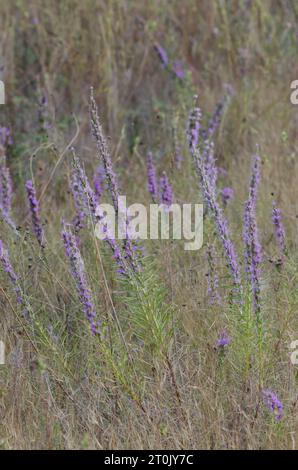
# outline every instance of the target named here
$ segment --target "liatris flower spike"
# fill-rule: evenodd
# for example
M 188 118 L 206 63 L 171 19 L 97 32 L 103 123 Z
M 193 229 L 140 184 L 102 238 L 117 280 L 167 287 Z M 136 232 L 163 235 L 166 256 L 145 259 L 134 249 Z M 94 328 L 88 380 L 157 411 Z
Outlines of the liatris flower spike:
M 272 221 L 275 231 L 275 237 L 281 253 L 281 260 L 280 258 L 281 263 L 283 263 L 283 259 L 286 251 L 285 238 L 285 232 L 282 220 L 282 216 L 281 211 L 277 206 L 275 201 L 273 202 L 272 217 Z
M 28 319 L 29 315 L 29 312 L 26 306 L 26 303 L 24 299 L 24 296 L 18 284 L 18 277 L 15 273 L 10 261 L 9 254 L 8 250 L 5 248 L 2 240 L 0 240 L 0 263 L 2 266 L 3 271 L 7 274 L 16 296 L 17 303 L 24 307 L 23 312 L 24 317 Z
M 8 146 L 12 145 L 13 144 L 13 140 L 12 140 L 10 131 L 8 127 L 1 127 L 0 125 L 0 144 L 4 149 Z
M 76 172 L 73 172 L 70 179 L 70 187 L 73 198 L 76 211 L 76 215 L 73 221 L 73 224 L 77 232 L 82 228 L 84 227 L 84 220 L 86 216 L 85 206 L 80 189 L 80 183 L 77 176 Z
M 99 157 L 103 164 L 107 182 L 108 188 L 112 198 L 113 203 L 116 213 L 118 212 L 118 200 L 119 194 L 117 177 L 113 169 L 112 161 L 110 153 L 104 133 L 99 119 L 97 106 L 94 97 L 93 92 L 93 88 L 91 88 L 90 97 L 90 107 L 91 125 L 92 133 L 96 141 Z
M 202 135 L 203 139 L 211 139 L 219 127 L 224 113 L 229 103 L 231 97 L 234 93 L 232 86 L 226 83 L 225 88 L 225 94 L 221 101 L 217 103 L 216 107 L 209 121 L 206 129 L 202 130 Z
M 160 60 L 163 67 L 165 67 L 167 66 L 169 62 L 167 54 L 164 48 L 157 43 L 154 46 L 154 48 L 158 55 Z
M 227 333 L 225 330 L 223 331 L 222 331 L 216 343 L 216 345 L 218 348 L 222 348 L 226 347 L 231 343 L 232 339 Z
M 168 180 L 168 178 L 165 172 L 163 172 L 163 174 L 160 180 L 160 192 L 161 202 L 164 206 L 168 207 L 172 204 L 173 200 L 173 192 Z
M 96 199 L 97 203 L 99 203 L 101 197 L 104 191 L 104 182 L 106 178 L 106 177 L 103 165 L 99 165 L 96 169 L 93 176 L 93 182 Z
M 218 275 L 215 263 L 215 250 L 213 245 L 208 245 L 206 254 L 208 266 L 207 280 L 208 284 L 208 289 L 207 291 L 208 295 L 208 299 L 210 303 L 216 303 L 220 304 L 221 300 L 221 297 L 219 293 L 219 282 Z
M 274 417 L 276 421 L 280 421 L 282 419 L 283 413 L 283 406 L 281 402 L 277 396 L 273 391 L 269 390 L 263 390 L 263 396 L 264 402 L 267 407 L 274 415 Z
M 181 61 L 177 60 L 175 60 L 172 67 L 173 72 L 178 79 L 183 80 L 185 77 L 185 72 Z
M 0 208 L 5 215 L 9 216 L 11 210 L 12 188 L 12 184 L 10 175 L 9 168 L 4 165 L 6 164 L 4 164 L 0 166 Z
M 18 233 L 17 228 L 15 223 L 11 217 L 11 206 L 13 190 L 12 189 L 12 183 L 10 173 L 8 168 L 5 163 L 5 156 L 4 161 L 0 168 L 0 215 L 7 224 L 14 230 L 17 235 Z
M 213 216 L 217 230 L 223 246 L 228 263 L 234 282 L 234 290 L 239 294 L 241 290 L 241 282 L 240 271 L 234 246 L 229 234 L 228 224 L 223 214 L 223 210 L 219 205 L 217 199 L 217 190 L 216 186 L 217 170 L 213 154 L 213 145 L 206 141 L 202 156 L 198 148 L 190 149 L 194 162 L 196 171 L 200 182 L 204 200 Z
M 45 246 L 45 240 L 44 233 L 41 221 L 40 212 L 40 208 L 38 200 L 36 195 L 36 191 L 32 180 L 27 180 L 26 185 L 27 195 L 30 213 L 32 222 L 33 230 L 40 245 L 43 249 Z
M 150 151 L 147 156 L 147 176 L 148 190 L 151 195 L 154 202 L 156 202 L 158 197 L 158 185 L 156 175 L 156 171 L 153 159 L 153 155 Z
M 221 196 L 223 205 L 226 206 L 234 197 L 234 191 L 233 189 L 229 187 L 226 187 L 221 190 Z
M 191 111 L 188 118 L 187 131 L 187 139 L 190 152 L 193 153 L 197 146 L 199 142 L 200 126 L 201 117 L 202 117 L 200 108 L 196 105 Z M 197 102 L 198 98 L 196 94 L 194 97 L 195 102 Z
M 76 285 L 77 290 L 84 313 L 89 322 L 92 334 L 99 333 L 100 323 L 96 319 L 96 312 L 92 300 L 91 290 L 88 285 L 84 262 L 79 249 L 76 238 L 70 229 L 66 228 L 65 224 L 62 220 L 62 230 L 61 234 L 64 245 L 66 255 L 69 260 L 71 267 L 71 272 Z
M 12 190 L 12 183 L 9 170 L 10 168 L 6 167 L 5 162 L 0 166 L 0 214 L 10 227 L 17 233 L 16 225 L 14 221 L 12 220 L 11 215 L 11 204 L 13 191 Z
M 89 214 L 93 219 L 95 216 L 96 207 L 97 203 L 97 199 L 95 193 L 91 187 L 86 174 L 79 157 L 77 155 L 74 148 L 72 148 L 73 159 L 72 163 L 73 169 L 73 181 L 75 184 L 75 191 L 73 191 L 74 198 L 78 213 L 78 216 L 81 217 L 80 213 L 82 210 L 86 218 Z
M 245 251 L 245 261 L 247 277 L 251 284 L 255 312 L 258 313 L 260 309 L 260 269 L 259 267 L 262 260 L 262 250 L 259 242 L 256 218 L 256 208 L 258 187 L 260 182 L 260 157 L 257 155 L 253 157 L 248 199 L 245 203 L 244 213 L 243 236 Z
M 19 289 L 17 285 L 17 282 L 18 278 L 14 271 L 10 262 L 8 251 L 8 250 L 4 248 L 4 245 L 2 240 L 0 240 L 0 260 L 3 270 L 8 276 L 12 284 L 17 296 L 18 302 L 21 302 L 21 299 Z

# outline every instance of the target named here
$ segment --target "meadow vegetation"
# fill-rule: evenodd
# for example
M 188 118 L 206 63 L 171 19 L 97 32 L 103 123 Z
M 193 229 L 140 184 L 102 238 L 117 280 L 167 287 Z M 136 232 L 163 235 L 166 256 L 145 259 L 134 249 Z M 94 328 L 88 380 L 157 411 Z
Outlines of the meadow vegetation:
M 0 444 L 3 449 L 298 449 L 298 365 L 291 364 L 289 344 L 298 338 L 298 280 L 297 257 L 298 209 L 297 136 L 298 108 L 290 103 L 290 83 L 297 78 L 298 5 L 292 0 L 180 0 L 147 2 L 134 0 L 11 0 L 0 0 L 0 78 L 6 86 L 6 104 L 0 106 L 0 338 L 5 343 L 6 363 L 0 366 Z M 185 251 L 183 240 L 117 241 L 109 236 L 103 242 L 94 237 L 98 201 L 113 203 L 117 211 L 117 194 L 127 195 L 128 203 L 138 202 L 148 206 L 153 201 L 204 204 L 204 245 L 199 251 Z

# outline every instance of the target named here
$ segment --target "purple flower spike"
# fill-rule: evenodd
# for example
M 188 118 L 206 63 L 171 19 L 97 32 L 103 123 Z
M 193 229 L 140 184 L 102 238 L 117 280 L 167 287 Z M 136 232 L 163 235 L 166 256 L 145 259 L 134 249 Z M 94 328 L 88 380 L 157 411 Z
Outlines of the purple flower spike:
M 182 65 L 181 61 L 177 60 L 175 61 L 174 61 L 172 69 L 176 77 L 182 80 L 185 78 L 185 72 Z
M 119 213 L 121 208 L 118 207 L 119 195 L 118 182 L 116 174 L 114 173 L 112 161 L 108 147 L 99 118 L 97 106 L 93 94 L 93 88 L 91 88 L 90 99 L 90 105 L 91 127 L 93 135 L 96 141 L 99 157 L 103 164 L 105 177 L 107 182 L 108 189 L 112 199 L 116 215 Z M 133 252 L 131 240 L 130 240 L 128 235 L 123 241 L 123 248 L 126 253 L 129 262 L 133 270 L 138 270 L 141 268 L 137 264 L 137 260 L 132 256 Z M 107 238 L 107 241 L 113 250 L 112 241 Z
M 201 111 L 199 107 L 195 106 L 191 111 L 189 115 L 187 129 L 187 138 L 189 149 L 191 153 L 192 154 L 198 145 L 199 141 L 200 127 L 201 116 Z M 197 100 L 197 96 L 195 96 L 194 98 L 195 102 Z
M 168 178 L 165 172 L 163 172 L 163 174 L 160 180 L 161 202 L 162 204 L 168 207 L 172 204 L 173 200 L 173 194 L 172 189 L 169 183 Z
M 31 215 L 33 230 L 40 245 L 43 249 L 45 246 L 45 241 L 43 229 L 41 222 L 40 213 L 40 208 L 38 200 L 36 195 L 36 191 L 32 180 L 28 180 L 26 183 L 27 196 Z
M 12 188 L 12 183 L 9 168 L 5 164 L 5 159 L 4 162 L 0 167 L 0 214 L 5 222 L 16 232 L 16 226 L 15 222 L 11 219 L 11 204 L 13 191 Z
M 111 195 L 113 203 L 116 213 L 118 213 L 118 201 L 119 193 L 117 177 L 114 171 L 111 156 L 109 150 L 99 118 L 97 106 L 94 97 L 93 92 L 93 88 L 91 88 L 90 99 L 90 107 L 91 125 L 92 133 L 96 141 L 97 146 L 98 150 L 99 156 L 102 161 L 109 191 Z
M 231 343 L 232 339 L 226 332 L 225 330 L 223 331 L 222 331 L 216 343 L 216 346 L 219 348 L 223 348 L 227 346 Z
M 221 190 L 221 197 L 223 205 L 226 206 L 234 197 L 234 191 L 233 189 L 229 187 L 226 187 Z
M 117 243 L 114 237 L 114 234 L 109 233 L 107 224 L 104 221 L 104 214 L 99 204 L 96 209 L 95 217 L 96 217 L 95 221 L 100 224 L 100 228 L 103 234 L 105 235 L 103 239 L 107 243 L 113 254 L 113 258 L 116 262 L 118 266 L 118 272 L 124 276 L 128 275 L 128 268 L 125 262 L 124 256 L 122 251 L 120 247 Z
M 0 125 L 0 144 L 4 149 L 8 146 L 10 146 L 13 144 L 13 140 L 12 140 L 10 131 L 8 127 L 1 127 Z
M 148 190 L 152 197 L 153 201 L 157 201 L 158 195 L 158 185 L 156 175 L 156 171 L 153 159 L 153 156 L 151 152 L 149 152 L 147 158 L 147 176 Z
M 282 220 L 282 216 L 281 211 L 276 205 L 276 204 L 275 200 L 273 203 L 272 216 L 272 220 L 275 230 L 275 234 L 276 240 L 280 250 L 283 259 L 286 249 L 285 242 L 285 232 Z
M 25 305 L 26 305 L 23 294 L 18 284 L 18 277 L 14 271 L 10 261 L 8 250 L 4 248 L 4 243 L 0 239 L 0 263 L 2 266 L 3 270 L 7 275 L 9 279 L 15 293 L 18 304 L 24 306 L 23 314 L 25 318 L 28 318 L 29 313 Z
M 75 172 L 71 176 L 70 183 L 70 187 L 72 194 L 76 211 L 76 215 L 73 221 L 73 223 L 77 232 L 82 228 L 84 227 L 84 220 L 86 216 L 85 211 L 85 206 L 83 201 L 82 200 L 82 196 L 80 188 L 80 183 Z
M 213 144 L 206 140 L 202 154 L 199 149 L 190 147 L 190 151 L 193 157 L 195 167 L 200 183 L 205 203 L 213 216 L 219 237 L 222 243 L 228 264 L 234 283 L 234 289 L 238 295 L 241 291 L 241 283 L 240 272 L 234 245 L 229 234 L 228 223 L 224 216 L 223 211 L 217 200 L 217 190 L 216 186 L 217 174 L 217 170 L 213 153 Z
M 222 117 L 233 93 L 233 90 L 231 86 L 227 84 L 226 89 L 226 93 L 222 100 L 217 104 L 215 110 L 208 123 L 208 125 L 207 129 L 202 131 L 202 136 L 204 139 L 208 139 L 212 138 L 216 131 L 219 127 L 222 119 Z
M 281 402 L 277 396 L 273 391 L 269 390 L 263 390 L 263 396 L 264 402 L 267 407 L 274 415 L 276 421 L 280 421 L 282 419 L 283 413 L 283 406 Z
M 83 219 L 89 216 L 94 219 L 96 210 L 97 200 L 95 193 L 91 187 L 84 169 L 78 156 L 77 156 L 74 148 L 72 148 L 73 159 L 72 163 L 73 171 L 71 183 L 72 192 L 77 212 L 77 216 L 76 220 L 79 222 L 78 227 L 84 224 L 82 224 Z
M 164 48 L 157 43 L 154 46 L 154 48 L 157 53 L 163 67 L 165 67 L 167 66 L 169 62 L 167 54 Z
M 92 334 L 99 334 L 100 323 L 96 319 L 96 312 L 92 302 L 92 298 L 91 291 L 88 285 L 84 262 L 77 244 L 77 239 L 69 229 L 67 229 L 63 221 L 63 226 L 61 234 L 64 245 L 66 255 L 69 260 L 71 267 L 71 272 L 76 285 L 77 290 L 84 313 L 90 324 L 90 329 Z
M 93 176 L 93 182 L 96 199 L 96 201 L 98 204 L 103 193 L 104 189 L 103 185 L 106 178 L 106 173 L 105 175 L 104 167 L 100 165 L 96 169 Z
M 9 168 L 4 165 L 0 167 L 0 207 L 3 212 L 8 215 L 10 215 L 9 214 L 11 210 L 12 188 L 12 184 L 10 175 Z
M 219 293 L 219 280 L 217 271 L 215 263 L 215 259 L 216 253 L 213 245 L 208 245 L 206 255 L 208 266 L 207 280 L 208 282 L 208 299 L 211 304 L 216 303 L 221 304 L 221 297 Z
M 2 265 L 2 267 L 4 271 L 8 276 L 10 280 L 13 285 L 14 289 L 17 293 L 18 296 L 19 294 L 19 290 L 17 286 L 17 282 L 18 278 L 14 271 L 10 262 L 9 256 L 8 252 L 4 247 L 2 240 L 0 240 L 0 261 Z
M 253 297 L 254 309 L 257 314 L 260 310 L 260 264 L 262 260 L 262 250 L 259 241 L 256 217 L 256 208 L 258 187 L 260 182 L 260 157 L 257 155 L 253 157 L 251 175 L 249 187 L 249 195 L 244 208 L 243 238 L 245 250 L 245 264 L 247 276 L 251 284 Z

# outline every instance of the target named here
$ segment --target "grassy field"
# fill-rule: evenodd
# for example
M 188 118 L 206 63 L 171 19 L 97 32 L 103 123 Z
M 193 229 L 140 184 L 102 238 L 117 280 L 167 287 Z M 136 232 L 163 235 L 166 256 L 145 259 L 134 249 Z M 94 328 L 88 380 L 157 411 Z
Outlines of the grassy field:
M 83 0 L 0 0 L 0 78 L 6 86 L 6 104 L 0 106 L 0 337 L 5 346 L 5 364 L 0 365 L 0 446 L 4 449 L 298 449 L 298 366 L 291 363 L 291 342 L 298 340 L 298 271 L 297 266 L 298 200 L 298 108 L 290 103 L 291 82 L 298 78 L 298 5 L 292 0 L 151 0 Z M 97 217 L 95 207 L 99 202 L 114 203 L 116 194 L 126 195 L 129 204 L 160 202 L 204 203 L 204 244 L 198 251 L 184 251 L 183 241 L 171 240 L 100 240 L 93 235 Z

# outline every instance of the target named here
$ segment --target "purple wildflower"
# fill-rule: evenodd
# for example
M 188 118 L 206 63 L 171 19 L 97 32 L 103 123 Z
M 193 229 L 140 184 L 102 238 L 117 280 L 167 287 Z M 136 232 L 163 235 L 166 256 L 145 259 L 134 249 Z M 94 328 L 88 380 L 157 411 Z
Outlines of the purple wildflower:
M 11 210 L 12 190 L 12 183 L 9 168 L 4 164 L 0 166 L 0 208 L 4 214 L 8 216 Z
M 70 229 L 67 229 L 63 221 L 63 226 L 61 234 L 65 249 L 66 255 L 70 262 L 72 275 L 74 279 L 79 297 L 83 308 L 83 311 L 90 324 L 90 329 L 92 334 L 99 334 L 100 323 L 96 319 L 96 312 L 92 300 L 91 290 L 88 285 L 84 262 L 79 249 L 76 238 L 73 234 Z
M 182 65 L 181 61 L 177 60 L 175 61 L 174 61 L 172 69 L 176 77 L 182 80 L 185 78 L 185 72 Z
M 208 123 L 207 129 L 202 131 L 202 135 L 204 139 L 207 139 L 212 137 L 219 126 L 221 121 L 222 116 L 224 109 L 224 104 L 225 103 L 222 102 L 218 103 L 215 110 Z
M 168 58 L 167 54 L 164 48 L 157 43 L 155 43 L 154 46 L 154 48 L 158 55 L 160 60 L 163 67 L 165 67 L 167 66 L 169 61 Z
M 217 199 L 217 190 L 216 186 L 217 170 L 213 154 L 213 146 L 207 141 L 202 155 L 198 149 L 195 149 L 192 153 L 196 170 L 200 181 L 204 200 L 213 216 L 218 234 L 221 240 L 227 260 L 230 271 L 234 281 L 234 286 L 239 293 L 241 285 L 240 272 L 234 245 L 229 234 L 228 224 L 223 214 L 223 210 L 219 205 Z
M 102 161 L 107 184 L 113 203 L 116 215 L 120 209 L 118 206 L 119 196 L 118 182 L 116 174 L 114 173 L 111 156 L 108 147 L 99 119 L 97 106 L 93 94 L 93 89 L 91 86 L 90 102 L 91 129 L 96 141 L 99 156 Z M 137 266 L 137 261 L 133 255 L 136 250 L 133 245 L 128 235 L 123 241 L 123 247 L 129 262 L 134 270 L 139 270 L 141 266 Z
M 153 159 L 153 155 L 150 151 L 147 156 L 147 176 L 148 190 L 152 197 L 153 201 L 156 201 L 158 197 L 158 185 L 156 177 L 156 171 Z
M 221 191 L 221 197 L 223 205 L 226 206 L 234 197 L 234 191 L 232 188 L 228 187 L 224 187 Z
M 173 200 L 173 194 L 172 189 L 169 183 L 168 178 L 165 172 L 163 172 L 163 174 L 161 178 L 160 179 L 160 191 L 161 203 L 166 206 L 168 207 L 172 204 Z
M 99 118 L 97 106 L 94 97 L 93 93 L 93 89 L 91 86 L 90 101 L 90 105 L 91 127 L 93 135 L 95 138 L 98 150 L 99 156 L 103 163 L 105 173 L 108 185 L 108 188 L 110 192 L 116 213 L 118 212 L 118 200 L 119 194 L 117 178 L 115 173 L 114 173 L 111 156 L 108 147 Z
M 105 172 L 103 166 L 99 165 L 96 169 L 93 176 L 93 182 L 96 199 L 97 203 L 99 203 L 101 197 L 104 191 L 103 184 L 106 178 Z
M 73 223 L 77 232 L 82 228 L 84 227 L 84 220 L 86 215 L 85 212 L 85 208 L 84 204 L 82 200 L 82 196 L 80 188 L 80 183 L 77 177 L 77 174 L 74 172 L 71 176 L 70 183 L 70 187 L 72 194 L 76 211 L 76 215 L 73 221 Z
M 223 348 L 227 346 L 231 343 L 232 339 L 227 333 L 225 330 L 223 330 L 220 335 L 216 343 L 216 346 L 219 348 Z
M 4 148 L 8 147 L 6 146 L 10 146 L 13 144 L 13 140 L 12 140 L 10 131 L 8 127 L 1 127 L 0 125 L 0 145 Z
M 200 126 L 201 116 L 201 111 L 199 107 L 195 106 L 191 111 L 188 118 L 187 131 L 187 139 L 190 152 L 193 153 L 197 146 L 199 141 Z M 194 98 L 195 102 L 197 100 L 197 96 L 195 96 Z
M 9 214 L 11 209 L 12 189 L 12 183 L 9 168 L 4 165 L 3 164 L 0 168 L 0 205 L 1 209 L 4 213 Z
M 80 221 L 85 217 L 89 215 L 94 219 L 96 210 L 97 200 L 95 193 L 91 187 L 89 182 L 85 171 L 78 156 L 77 156 L 74 148 L 72 148 L 73 159 L 72 164 L 73 168 L 72 183 L 72 188 L 75 204 L 77 211 L 77 216 Z
M 275 393 L 269 390 L 263 390 L 263 394 L 264 402 L 267 407 L 274 415 L 276 421 L 280 421 L 282 419 L 283 413 L 283 406 L 281 402 Z
M 222 118 L 222 117 L 230 99 L 231 95 L 233 94 L 233 90 L 231 86 L 230 85 L 226 85 L 226 92 L 224 96 L 220 102 L 216 105 L 214 112 L 211 117 L 208 123 L 207 128 L 206 130 L 202 130 L 202 135 L 203 139 L 211 139 L 220 125 Z
M 8 225 L 16 231 L 16 224 L 12 219 L 10 214 L 11 212 L 12 189 L 12 183 L 10 174 L 9 169 L 5 164 L 5 159 L 4 162 L 0 167 L 0 212 L 3 218 Z
M 207 249 L 206 255 L 208 266 L 207 280 L 208 282 L 208 297 L 211 304 L 216 302 L 220 305 L 221 299 L 219 292 L 219 282 L 218 275 L 215 263 L 215 250 L 213 245 L 208 244 Z
M 17 285 L 17 282 L 18 278 L 14 271 L 10 262 L 8 251 L 4 248 L 3 242 L 4 241 L 0 240 L 0 260 L 4 271 L 8 276 L 18 296 L 19 294 L 19 289 Z
M 245 262 L 246 272 L 252 288 L 254 308 L 255 312 L 258 313 L 260 309 L 260 270 L 259 266 L 262 260 L 262 250 L 259 242 L 256 215 L 256 208 L 258 187 L 260 182 L 260 157 L 257 155 L 253 157 L 251 175 L 249 187 L 249 195 L 244 208 L 243 238 L 245 249 Z
M 142 269 L 138 259 L 137 255 L 141 255 L 142 247 L 139 246 L 138 240 L 132 239 L 129 229 L 129 224 L 130 218 L 127 214 L 127 208 L 122 206 L 120 198 L 119 201 L 119 211 L 125 218 L 125 225 L 123 228 L 125 232 L 125 237 L 123 241 L 124 257 L 129 263 L 134 272 L 138 272 Z
M 98 223 L 98 227 L 104 236 L 103 235 L 103 240 L 108 244 L 113 254 L 113 258 L 116 262 L 118 266 L 118 272 L 122 275 L 126 275 L 128 271 L 128 267 L 127 266 L 121 249 L 114 238 L 114 234 L 109 233 L 108 224 L 103 220 L 105 220 L 103 211 L 100 205 L 98 205 L 95 212 L 96 218 L 96 223 Z
M 212 191 L 215 198 L 217 198 L 217 182 L 218 172 L 214 156 L 214 144 L 208 140 L 207 139 L 204 143 L 204 147 L 202 156 L 202 160 L 205 170 L 206 175 L 209 181 L 210 188 Z
M 282 258 L 286 251 L 285 240 L 285 232 L 282 220 L 282 216 L 281 211 L 276 205 L 276 204 L 275 200 L 273 203 L 272 216 L 272 220 L 275 230 L 275 234 L 276 240 L 281 252 L 282 256 Z
M 74 149 L 72 149 L 73 155 L 73 176 L 75 184 L 74 198 L 77 211 L 77 215 L 75 220 L 82 224 L 82 221 L 89 216 L 94 224 L 100 223 L 104 216 L 99 205 L 97 205 L 97 198 L 89 183 L 87 176 L 78 156 L 76 154 Z M 106 234 L 104 241 L 106 241 L 113 253 L 113 257 L 116 261 L 119 267 L 119 273 L 120 271 L 123 275 L 127 270 L 122 254 L 123 253 L 112 235 L 108 233 L 106 224 L 102 223 L 101 228 Z M 76 226 L 80 228 L 81 224 Z M 128 243 L 125 239 L 124 243 Z M 118 200 L 117 202 L 117 208 L 118 206 Z
M 40 208 L 38 200 L 36 195 L 36 191 L 32 180 L 28 180 L 26 183 L 27 196 L 31 215 L 33 230 L 39 243 L 42 248 L 44 248 L 45 244 L 44 234 L 40 216 Z
M 211 199 L 211 207 L 215 220 L 218 232 L 223 245 L 228 263 L 234 282 L 237 291 L 239 291 L 241 285 L 240 274 L 237 257 L 234 245 L 230 237 L 229 232 L 227 221 L 224 217 L 221 210 L 218 205 L 217 201 Z
M 24 297 L 18 284 L 18 277 L 14 271 L 9 258 L 9 254 L 7 249 L 5 249 L 2 240 L 0 240 L 0 262 L 2 266 L 3 270 L 7 275 L 12 285 L 14 291 L 16 295 L 16 298 L 19 305 L 25 306 L 25 302 Z M 23 311 L 23 315 L 27 318 L 29 314 L 26 307 Z

